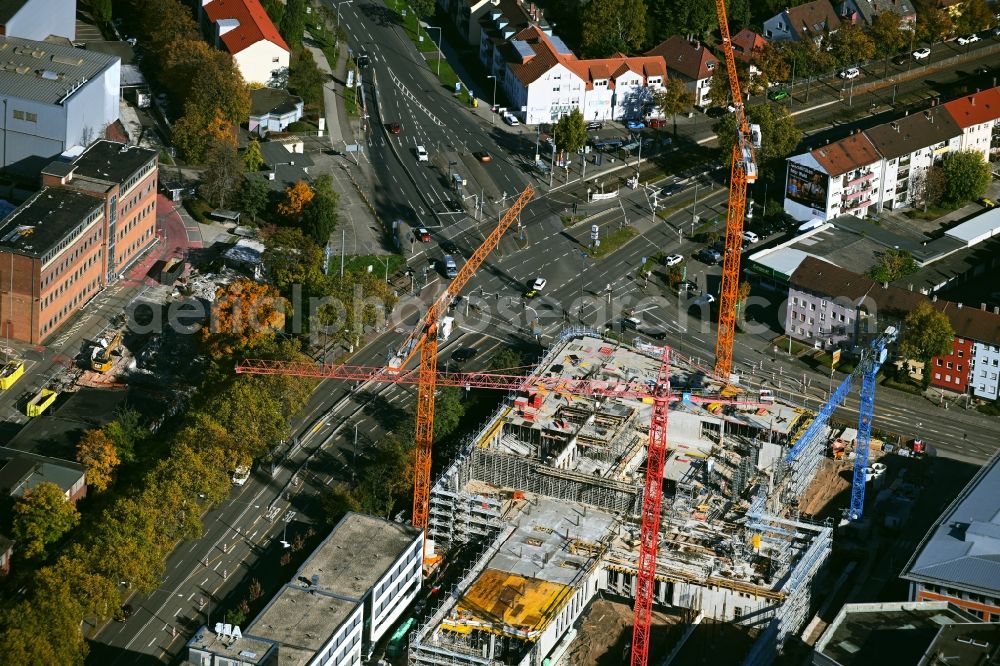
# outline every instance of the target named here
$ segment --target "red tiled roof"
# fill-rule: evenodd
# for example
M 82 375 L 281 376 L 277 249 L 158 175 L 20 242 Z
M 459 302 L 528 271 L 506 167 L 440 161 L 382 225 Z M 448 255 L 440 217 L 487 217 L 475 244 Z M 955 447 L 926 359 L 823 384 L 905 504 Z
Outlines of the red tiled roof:
M 644 77 L 653 76 L 665 76 L 665 66 L 662 56 L 647 56 L 627 57 L 622 54 L 612 58 L 580 60 L 563 63 L 570 69 L 584 80 L 588 90 L 592 89 L 593 80 L 609 79 L 609 87 L 613 87 L 614 81 L 626 73 L 630 71 Z
M 858 132 L 840 140 L 813 150 L 811 154 L 830 176 L 839 176 L 859 167 L 871 164 L 880 160 L 881 156 L 867 136 L 862 132 Z
M 240 25 L 220 36 L 222 41 L 230 53 L 234 55 L 263 40 L 269 41 L 287 51 L 291 51 L 258 0 L 213 0 L 204 6 L 204 10 L 209 19 L 214 23 L 224 19 L 236 19 Z
M 508 65 L 513 74 L 525 85 L 529 85 L 551 69 L 560 62 L 560 58 L 542 30 L 533 24 L 516 34 L 513 39 L 525 41 L 536 54 L 523 63 L 517 62 L 509 62 Z
M 793 31 L 801 38 L 808 36 L 817 37 L 822 35 L 825 30 L 832 32 L 837 30 L 840 26 L 840 21 L 834 9 L 829 0 L 814 0 L 807 3 L 786 9 L 785 14 Z
M 703 44 L 696 42 L 691 42 L 680 36 L 671 36 L 647 52 L 647 56 L 660 56 L 664 59 L 667 69 L 676 71 L 693 80 L 700 80 L 710 77 L 719 61 Z
M 976 125 L 994 121 L 1000 117 L 1000 87 L 994 87 L 977 93 L 969 94 L 946 103 L 942 105 L 952 117 L 956 124 L 963 129 Z
M 744 61 L 749 62 L 753 55 L 755 50 L 761 49 L 767 44 L 767 40 L 759 34 L 749 29 L 745 28 L 732 37 L 732 41 L 735 57 Z

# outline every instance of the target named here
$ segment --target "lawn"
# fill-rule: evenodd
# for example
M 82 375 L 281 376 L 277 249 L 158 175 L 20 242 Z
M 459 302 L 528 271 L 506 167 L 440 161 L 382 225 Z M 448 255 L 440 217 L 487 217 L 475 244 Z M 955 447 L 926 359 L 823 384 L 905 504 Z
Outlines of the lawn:
M 634 227 L 628 226 L 623 228 L 615 230 L 603 238 L 601 238 L 599 247 L 593 249 L 590 253 L 594 258 L 602 258 L 614 252 L 638 234 Z
M 905 211 L 905 215 L 912 219 L 919 219 L 933 221 L 948 213 L 954 211 L 958 207 L 944 206 L 929 206 L 925 212 L 922 208 L 915 208 Z
M 405 259 L 399 255 L 393 254 L 380 256 L 370 255 L 345 256 L 345 273 L 358 272 L 365 272 L 371 265 L 373 274 L 385 277 L 386 265 L 388 260 L 388 273 L 390 277 L 405 266 Z M 340 256 L 330 256 L 330 275 L 339 275 L 340 267 Z
M 882 382 L 882 385 L 886 387 L 895 389 L 917 395 L 923 395 L 923 389 L 919 386 L 908 380 L 900 381 L 893 378 L 885 377 Z
M 358 111 L 356 93 L 356 88 L 344 88 L 344 103 L 346 112 L 350 116 L 358 116 Z
M 779 352 L 788 353 L 789 347 L 789 338 L 786 336 L 781 336 L 772 341 L 772 344 L 777 347 Z M 791 343 L 791 351 L 793 355 L 797 356 L 814 348 L 810 347 L 812 346 L 805 345 L 792 340 Z

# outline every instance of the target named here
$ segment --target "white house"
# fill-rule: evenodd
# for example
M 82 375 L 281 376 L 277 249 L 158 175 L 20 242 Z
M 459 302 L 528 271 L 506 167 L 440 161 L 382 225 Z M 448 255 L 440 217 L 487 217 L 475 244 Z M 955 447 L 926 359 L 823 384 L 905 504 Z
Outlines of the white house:
M 304 109 L 304 102 L 300 97 L 292 95 L 283 89 L 265 87 L 251 90 L 251 109 L 249 117 L 249 131 L 264 137 L 268 132 L 282 132 L 292 123 L 299 121 L 302 117 Z
M 4 130 L 0 138 L 1 166 L 35 174 L 55 156 L 75 147 L 84 148 L 97 139 L 103 138 L 107 127 L 119 119 L 120 79 L 120 61 L 118 57 L 57 44 L 0 36 L 0 58 L 6 65 L 0 72 L 0 92 L 3 98 Z
M 784 210 L 798 220 L 829 220 L 843 214 L 852 214 L 863 218 L 877 202 L 881 171 L 882 157 L 864 133 L 856 132 L 848 137 L 805 153 L 788 158 L 784 199 Z
M 593 60 L 579 60 L 569 65 L 584 82 L 584 96 L 583 117 L 588 121 L 619 119 L 635 119 L 646 117 L 652 110 L 654 92 L 662 89 L 667 69 L 661 56 L 645 56 L 631 58 L 621 57 Z
M 720 65 L 720 61 L 701 42 L 689 40 L 680 36 L 671 36 L 647 52 L 647 56 L 663 57 L 668 77 L 678 76 L 684 83 L 688 91 L 694 95 L 695 106 L 706 107 L 709 103 L 709 90 L 712 76 Z
M 943 105 L 962 132 L 959 146 L 959 150 L 974 150 L 981 153 L 985 161 L 990 161 L 991 143 L 994 129 L 997 125 L 1000 118 L 1000 87 L 994 87 L 986 90 L 966 95 L 946 103 Z
M 0 35 L 42 41 L 49 37 L 60 37 L 73 41 L 76 36 L 76 0 L 8 0 L 0 4 Z
M 290 50 L 258 0 L 202 0 L 203 15 L 214 25 L 215 46 L 227 50 L 233 57 L 242 76 L 247 83 L 267 84 L 284 79 L 289 66 Z

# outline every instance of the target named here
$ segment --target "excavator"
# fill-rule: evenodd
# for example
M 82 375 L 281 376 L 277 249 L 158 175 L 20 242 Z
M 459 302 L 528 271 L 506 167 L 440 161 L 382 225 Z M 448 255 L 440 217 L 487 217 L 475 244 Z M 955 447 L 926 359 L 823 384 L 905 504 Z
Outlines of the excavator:
M 91 370 L 102 373 L 108 372 L 111 369 L 113 361 L 113 353 L 121 346 L 122 340 L 122 332 L 118 331 L 105 346 L 98 346 L 93 350 L 91 360 Z

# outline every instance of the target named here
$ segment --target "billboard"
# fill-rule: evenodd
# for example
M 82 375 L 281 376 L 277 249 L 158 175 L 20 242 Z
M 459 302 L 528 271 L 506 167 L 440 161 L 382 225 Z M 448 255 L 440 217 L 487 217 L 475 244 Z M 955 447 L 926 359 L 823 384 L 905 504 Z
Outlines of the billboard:
M 800 164 L 789 162 L 785 197 L 795 202 L 809 207 L 819 211 L 825 211 L 827 207 L 828 176 L 824 173 Z

